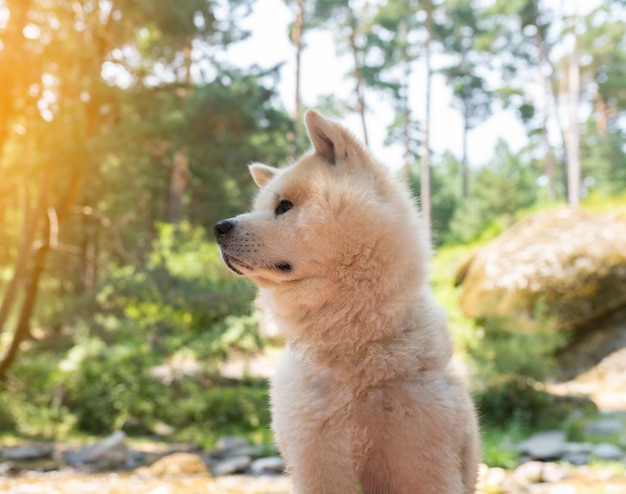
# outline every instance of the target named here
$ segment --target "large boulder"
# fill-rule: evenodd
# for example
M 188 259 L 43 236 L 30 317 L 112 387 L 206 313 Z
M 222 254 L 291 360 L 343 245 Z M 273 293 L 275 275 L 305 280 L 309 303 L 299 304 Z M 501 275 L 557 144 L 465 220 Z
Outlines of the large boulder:
M 540 212 L 523 220 L 462 261 L 457 271 L 456 281 L 460 288 L 460 304 L 466 315 L 472 318 L 496 317 L 533 318 L 541 308 L 555 320 L 557 328 L 569 330 L 594 329 L 594 322 L 626 307 L 626 214 L 618 212 L 607 214 L 594 214 L 578 209 L 562 207 Z

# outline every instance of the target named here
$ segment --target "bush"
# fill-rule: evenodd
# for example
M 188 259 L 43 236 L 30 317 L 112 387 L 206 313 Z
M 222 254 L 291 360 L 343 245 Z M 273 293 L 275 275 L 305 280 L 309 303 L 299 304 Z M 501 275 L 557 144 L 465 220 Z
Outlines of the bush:
M 476 402 L 484 422 L 500 426 L 514 419 L 531 426 L 564 418 L 553 411 L 547 412 L 555 403 L 554 397 L 541 389 L 539 384 L 553 374 L 556 368 L 555 352 L 566 340 L 566 335 L 556 330 L 552 321 L 545 318 L 539 312 L 533 321 L 522 321 L 510 318 L 491 318 L 478 321 L 475 341 L 469 349 L 476 365 Z
M 158 236 L 144 265 L 111 267 L 97 295 L 85 304 L 86 310 L 60 315 L 58 330 L 47 332 L 43 339 L 31 341 L 12 370 L 6 391 L 0 398 L 12 404 L 0 413 L 0 428 L 10 428 L 24 434 L 54 435 L 74 430 L 95 434 L 105 434 L 129 421 L 143 424 L 137 430 L 146 430 L 158 420 L 182 429 L 192 427 L 249 429 L 266 425 L 268 420 L 264 383 L 249 387 L 239 384 L 223 385 L 217 377 L 221 361 L 234 352 L 253 352 L 261 347 L 256 316 L 252 311 L 253 290 L 251 284 L 232 276 L 223 265 L 216 244 L 207 241 L 204 230 L 184 224 L 160 226 Z M 173 370 L 174 376 L 167 379 L 155 372 L 160 366 Z M 178 369 L 190 364 L 192 371 Z
M 128 348 L 117 346 L 112 348 L 103 347 L 94 355 L 84 359 L 68 381 L 66 404 L 75 415 L 78 429 L 93 434 L 104 434 L 121 427 L 127 422 L 143 424 L 148 429 L 157 422 L 164 422 L 180 431 L 188 427 L 199 427 L 214 431 L 229 431 L 250 432 L 269 423 L 266 385 L 262 383 L 234 383 L 225 384 L 207 374 L 180 375 L 171 380 L 155 373 L 155 359 L 148 354 L 139 354 Z

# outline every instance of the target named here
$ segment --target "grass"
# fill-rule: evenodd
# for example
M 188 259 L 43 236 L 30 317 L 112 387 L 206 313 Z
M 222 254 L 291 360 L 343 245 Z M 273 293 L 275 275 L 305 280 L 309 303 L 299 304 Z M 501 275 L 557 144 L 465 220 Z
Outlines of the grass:
M 515 468 L 519 463 L 519 454 L 516 449 L 516 445 L 526 439 L 533 433 L 523 425 L 517 421 L 512 421 L 508 427 L 484 427 L 481 431 L 481 443 L 483 459 L 484 463 L 491 467 L 499 467 L 507 469 Z

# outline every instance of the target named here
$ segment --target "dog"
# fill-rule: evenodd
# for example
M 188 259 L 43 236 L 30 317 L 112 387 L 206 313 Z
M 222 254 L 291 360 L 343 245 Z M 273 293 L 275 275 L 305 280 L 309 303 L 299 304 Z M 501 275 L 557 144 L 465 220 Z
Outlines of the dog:
M 395 179 L 345 127 L 310 109 L 304 117 L 312 149 L 292 165 L 281 169 L 258 163 L 249 166 L 252 178 L 260 188 L 251 212 L 218 222 L 213 229 L 225 264 L 232 272 L 250 278 L 259 288 L 257 302 L 266 317 L 281 329 L 286 341 L 285 351 L 270 388 L 273 432 L 297 494 L 465 494 L 474 492 L 480 455 L 478 421 L 470 395 L 450 367 L 452 344 L 444 313 L 435 301 L 428 284 L 430 240 L 425 237 L 416 204 L 405 184 Z

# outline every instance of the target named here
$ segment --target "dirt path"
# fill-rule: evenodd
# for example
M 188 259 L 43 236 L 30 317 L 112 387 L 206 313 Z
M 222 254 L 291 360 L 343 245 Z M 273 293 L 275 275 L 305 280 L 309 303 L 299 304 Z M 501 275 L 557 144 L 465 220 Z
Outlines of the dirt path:
M 181 478 L 140 479 L 132 476 L 114 474 L 92 475 L 66 475 L 57 472 L 55 475 L 41 474 L 35 476 L 15 478 L 0 478 L 0 493 L 21 494 L 288 494 L 290 490 L 288 479 L 278 476 L 272 477 L 231 476 L 214 479 L 193 477 Z M 612 469 L 593 469 L 580 467 L 572 470 L 569 477 L 557 482 L 525 484 L 510 482 L 496 487 L 492 485 L 479 488 L 476 494 L 495 494 L 499 493 L 518 494 L 626 494 L 626 476 Z M 496 470 L 489 475 L 499 475 Z
M 207 493 L 214 494 L 289 494 L 289 481 L 284 477 L 264 477 L 230 476 L 213 479 L 205 477 L 166 478 L 142 479 L 127 475 L 110 474 L 94 475 L 65 475 L 61 473 L 53 474 L 40 474 L 27 477 L 11 478 L 0 478 L 0 493 L 23 494 L 199 494 Z

